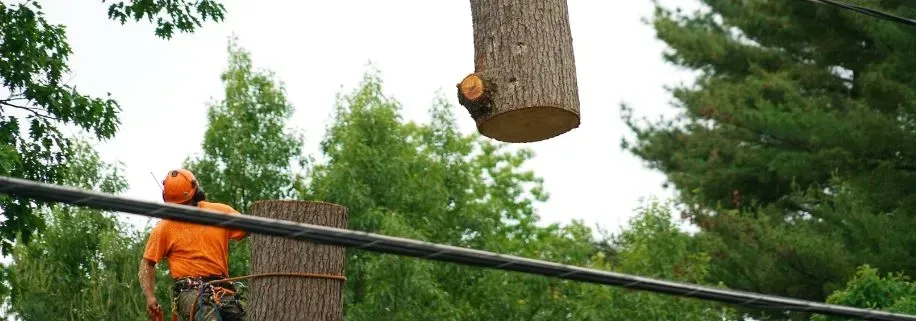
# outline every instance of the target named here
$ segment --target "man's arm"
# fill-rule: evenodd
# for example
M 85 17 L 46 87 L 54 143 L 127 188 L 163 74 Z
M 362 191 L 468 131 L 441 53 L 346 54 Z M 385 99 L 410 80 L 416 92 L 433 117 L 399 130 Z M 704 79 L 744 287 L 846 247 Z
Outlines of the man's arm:
M 140 259 L 139 276 L 141 287 L 146 298 L 146 311 L 151 316 L 161 313 L 161 308 L 155 295 L 155 262 L 145 258 Z
M 237 229 L 228 229 L 229 233 L 229 238 L 233 240 L 240 241 L 244 239 L 249 234 L 245 230 Z M 224 205 L 224 212 L 230 215 L 238 215 L 241 213 L 228 205 Z
M 155 267 L 156 263 L 152 261 L 145 258 L 141 258 L 140 262 L 139 273 L 139 279 L 143 292 L 143 293 L 148 300 L 151 298 L 155 299 Z
M 155 296 L 155 278 L 156 274 L 155 265 L 169 253 L 170 247 L 168 236 L 163 226 L 161 221 L 152 230 L 140 261 L 138 276 L 144 296 L 146 297 L 146 301 L 147 312 L 152 315 L 160 311 L 160 307 Z

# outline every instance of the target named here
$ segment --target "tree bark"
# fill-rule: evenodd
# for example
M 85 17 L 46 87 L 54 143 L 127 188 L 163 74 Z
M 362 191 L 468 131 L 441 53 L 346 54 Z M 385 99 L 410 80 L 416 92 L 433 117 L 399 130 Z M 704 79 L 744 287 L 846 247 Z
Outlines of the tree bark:
M 573 47 L 566 0 L 470 0 L 472 14 L 475 57 L 474 72 L 457 85 L 459 102 L 467 108 L 482 135 L 504 142 L 517 143 L 542 141 L 563 134 L 579 126 L 580 122 L 579 101 Z
M 250 292 L 247 313 L 247 321 L 290 321 L 295 320 L 324 321 L 342 321 L 343 281 L 335 279 L 281 276 L 271 276 L 251 279 L 249 283 Z M 277 237 L 256 234 L 251 236 L 250 253 L 251 274 L 286 272 L 323 274 L 343 277 L 345 269 L 345 248 Z M 279 200 L 255 202 L 251 207 L 251 213 L 256 216 L 340 228 L 348 228 L 348 215 L 346 207 L 332 203 Z

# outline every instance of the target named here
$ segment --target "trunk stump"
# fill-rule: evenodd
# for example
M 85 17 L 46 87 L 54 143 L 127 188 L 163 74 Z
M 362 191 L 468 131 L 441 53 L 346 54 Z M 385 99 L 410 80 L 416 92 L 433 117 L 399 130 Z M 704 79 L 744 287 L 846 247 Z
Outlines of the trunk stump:
M 247 321 L 291 321 L 295 320 L 322 321 L 342 321 L 343 289 L 344 281 L 335 279 L 282 276 L 268 276 L 268 277 L 250 279 Z M 258 234 L 252 234 L 251 239 L 250 274 L 283 272 L 324 274 L 338 276 L 343 276 L 345 271 L 345 248 Z M 250 212 L 256 216 L 338 228 L 348 228 L 348 213 L 346 207 L 332 203 L 282 200 L 259 201 L 251 206 Z

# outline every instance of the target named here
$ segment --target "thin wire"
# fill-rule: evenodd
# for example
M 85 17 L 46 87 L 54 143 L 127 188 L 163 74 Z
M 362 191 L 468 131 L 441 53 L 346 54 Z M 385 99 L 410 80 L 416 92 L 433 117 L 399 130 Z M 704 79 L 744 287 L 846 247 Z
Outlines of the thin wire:
M 881 11 L 860 6 L 832 0 L 807 0 L 807 1 L 826 4 L 874 17 L 880 19 L 899 23 L 911 26 L 916 26 L 916 20 L 902 17 Z
M 150 170 L 151 177 L 154 181 L 155 185 L 160 189 L 160 192 L 164 193 L 164 188 L 162 184 L 156 177 L 154 173 L 151 171 Z M 146 224 L 148 225 L 152 222 L 153 218 L 151 217 L 150 216 L 147 220 Z
M 164 188 L 161 184 L 159 180 L 156 178 L 155 174 L 151 171 L 150 173 L 152 178 L 153 178 L 155 185 L 156 183 L 157 188 L 159 188 L 161 192 L 164 192 Z
M 98 192 L 51 184 L 0 176 L 0 193 L 23 196 L 45 201 L 58 202 L 118 212 L 122 212 L 186 222 L 239 229 L 253 233 L 378 252 L 480 267 L 533 274 L 582 282 L 600 284 L 719 302 L 763 309 L 798 311 L 869 320 L 916 321 L 916 316 L 827 304 L 768 295 L 659 280 L 508 255 L 345 229 L 258 217 L 249 215 L 227 215 L 216 211 L 187 206 L 141 201 Z

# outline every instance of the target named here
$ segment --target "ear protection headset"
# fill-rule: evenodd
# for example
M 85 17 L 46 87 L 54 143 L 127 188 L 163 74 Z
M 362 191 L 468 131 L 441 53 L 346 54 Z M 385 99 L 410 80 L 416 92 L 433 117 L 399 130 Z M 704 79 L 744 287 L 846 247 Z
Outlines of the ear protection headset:
M 206 200 L 206 194 L 203 189 L 199 184 L 197 184 L 195 179 L 194 189 L 195 187 L 195 192 L 191 200 L 195 203 Z

